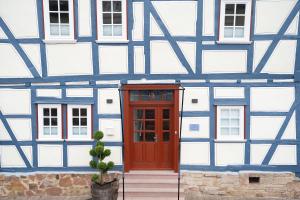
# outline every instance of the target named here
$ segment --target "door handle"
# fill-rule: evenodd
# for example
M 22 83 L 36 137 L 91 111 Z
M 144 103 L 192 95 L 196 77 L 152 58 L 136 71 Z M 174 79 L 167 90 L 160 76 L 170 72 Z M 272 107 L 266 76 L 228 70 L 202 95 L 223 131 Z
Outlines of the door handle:
M 175 130 L 174 134 L 175 132 L 175 135 L 177 135 L 177 131 Z

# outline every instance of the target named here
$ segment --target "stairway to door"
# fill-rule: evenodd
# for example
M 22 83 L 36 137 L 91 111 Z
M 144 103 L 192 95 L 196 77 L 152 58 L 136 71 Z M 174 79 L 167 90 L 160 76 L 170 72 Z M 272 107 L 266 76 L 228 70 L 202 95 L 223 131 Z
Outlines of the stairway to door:
M 158 200 L 176 200 L 178 193 L 178 183 L 177 174 L 172 171 L 130 171 L 129 173 L 125 173 L 125 200 L 149 200 L 153 199 Z M 118 200 L 122 200 L 122 180 L 120 180 L 119 193 Z M 182 188 L 180 190 L 180 200 L 184 200 L 184 192 Z

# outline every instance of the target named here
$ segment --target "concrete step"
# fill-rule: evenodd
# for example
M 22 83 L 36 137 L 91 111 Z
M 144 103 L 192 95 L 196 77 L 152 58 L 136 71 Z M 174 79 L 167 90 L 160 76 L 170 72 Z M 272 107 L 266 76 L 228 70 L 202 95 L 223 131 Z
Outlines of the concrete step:
M 139 178 L 133 177 L 126 177 L 125 180 L 125 185 L 128 184 L 145 184 L 143 183 L 148 184 L 158 183 L 167 184 L 176 184 L 178 183 L 178 179 L 169 178 L 165 179 L 157 178 L 157 179 L 145 177 L 137 177 Z M 121 178 L 119 181 L 120 185 L 121 183 L 122 185 L 123 181 Z

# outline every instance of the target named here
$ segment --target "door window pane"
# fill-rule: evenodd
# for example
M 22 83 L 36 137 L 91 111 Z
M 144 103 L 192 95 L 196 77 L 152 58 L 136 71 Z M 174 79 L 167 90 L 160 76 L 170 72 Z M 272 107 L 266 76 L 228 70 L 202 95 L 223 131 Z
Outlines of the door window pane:
M 134 126 L 134 130 L 143 130 L 143 121 L 135 121 Z
M 163 112 L 163 119 L 169 119 L 170 115 L 170 110 L 168 109 L 164 109 Z
M 143 110 L 139 109 L 135 110 L 134 111 L 134 119 L 142 119 L 143 117 Z
M 155 117 L 155 110 L 146 110 L 145 113 L 145 119 L 154 119 Z
M 145 130 L 155 130 L 155 121 L 145 121 Z
M 143 134 L 139 132 L 135 132 L 134 135 L 134 142 L 139 142 L 143 141 Z
M 130 100 L 133 101 L 172 101 L 173 99 L 173 91 L 171 90 L 133 90 L 135 91 L 130 91 Z
M 163 141 L 166 142 L 170 140 L 170 132 L 163 132 Z
M 155 142 L 156 140 L 155 133 L 153 132 L 146 132 L 145 135 L 145 141 L 150 142 Z
M 169 130 L 170 126 L 169 128 L 170 124 L 170 121 L 168 120 L 164 120 L 163 123 L 163 130 Z

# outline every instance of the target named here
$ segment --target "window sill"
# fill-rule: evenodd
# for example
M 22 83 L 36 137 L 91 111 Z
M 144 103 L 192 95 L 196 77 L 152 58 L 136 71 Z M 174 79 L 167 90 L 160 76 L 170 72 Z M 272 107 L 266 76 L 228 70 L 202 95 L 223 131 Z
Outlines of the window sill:
M 58 39 L 47 39 L 42 41 L 47 44 L 74 44 L 78 41 L 77 40 L 71 39 L 60 39 L 62 40 Z
M 244 139 L 232 140 L 234 139 L 230 140 L 219 139 L 215 139 L 214 142 L 217 143 L 246 143 L 246 140 Z
M 116 44 L 124 44 L 129 43 L 129 40 L 96 40 L 96 43 L 105 44 L 111 44 L 109 43 Z
M 216 41 L 217 44 L 252 44 L 253 41 L 243 41 L 235 40 L 237 41 L 233 40 L 224 41 L 226 40 L 222 41 Z

